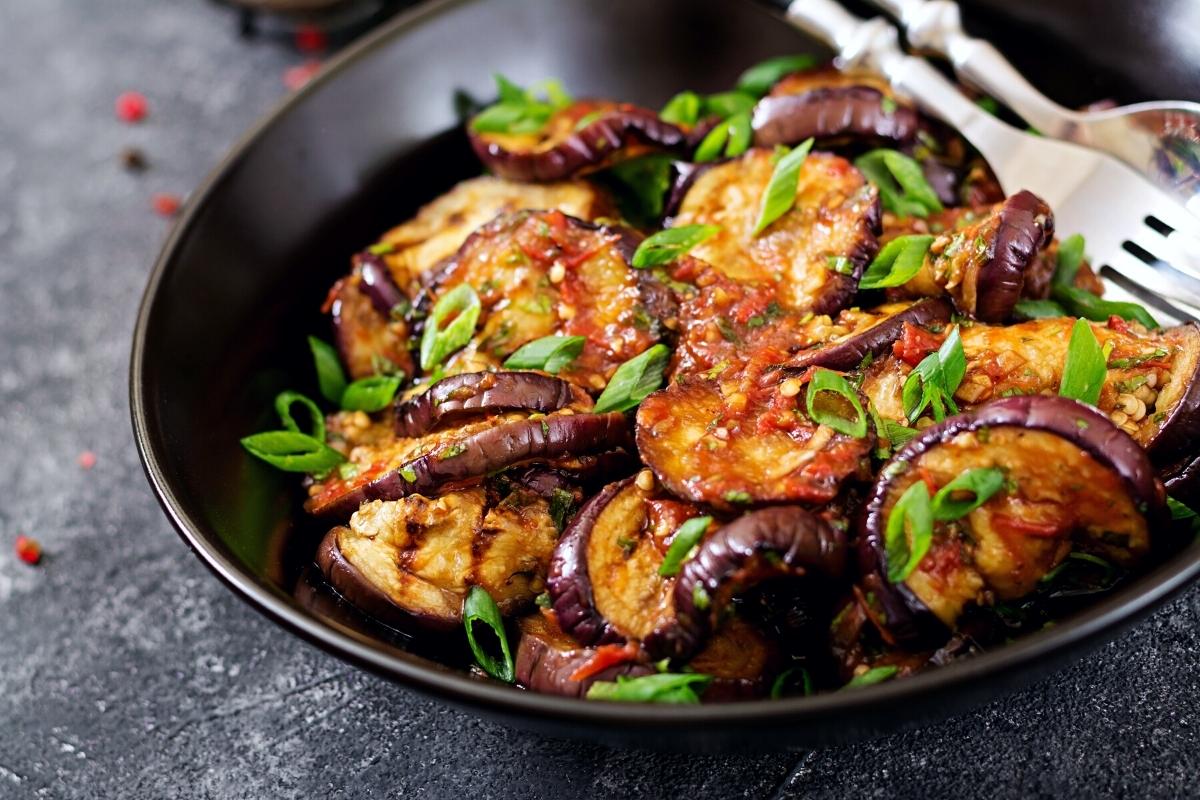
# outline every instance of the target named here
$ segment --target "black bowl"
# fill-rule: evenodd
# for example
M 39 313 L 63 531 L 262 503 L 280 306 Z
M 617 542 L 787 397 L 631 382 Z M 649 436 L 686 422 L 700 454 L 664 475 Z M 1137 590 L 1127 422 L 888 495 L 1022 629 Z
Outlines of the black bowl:
M 150 279 L 138 318 L 132 352 L 131 403 L 135 434 L 149 479 L 171 521 L 200 558 L 238 594 L 271 618 L 330 652 L 403 684 L 480 712 L 549 733 L 672 747 L 782 747 L 850 739 L 938 717 L 1020 685 L 1107 639 L 1166 600 L 1200 573 L 1200 545 L 1193 545 L 1085 611 L 1055 627 L 989 654 L 896 683 L 809 698 L 685 708 L 600 704 L 524 692 L 482 680 L 450 665 L 461 653 L 443 641 L 383 628 L 361 617 L 311 581 L 308 568 L 320 532 L 301 517 L 297 481 L 246 456 L 237 439 L 270 425 L 271 398 L 284 387 L 314 392 L 304 335 L 325 330 L 318 308 L 330 283 L 347 268 L 349 255 L 457 180 L 478 172 L 456 119 L 456 92 L 490 95 L 490 73 L 498 70 L 523 83 L 553 74 L 579 94 L 609 95 L 656 106 L 682 87 L 711 92 L 729 86 L 741 69 L 771 54 L 821 50 L 757 5 L 717 0 L 503 0 L 442 0 L 407 14 L 350 50 L 249 134 L 190 202 Z

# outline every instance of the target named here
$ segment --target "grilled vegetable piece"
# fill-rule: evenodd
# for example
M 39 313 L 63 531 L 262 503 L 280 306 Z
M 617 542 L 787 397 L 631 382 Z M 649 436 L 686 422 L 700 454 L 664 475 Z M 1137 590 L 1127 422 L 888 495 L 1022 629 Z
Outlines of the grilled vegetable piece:
M 846 138 L 884 140 L 901 144 L 913 140 L 919 127 L 917 111 L 874 86 L 861 84 L 845 85 L 828 85 L 794 76 L 782 81 L 754 107 L 752 122 L 756 146 L 770 147 L 778 144 L 793 145 L 812 137 L 821 140 Z
M 655 344 L 676 312 L 669 292 L 649 273 L 628 267 L 637 243 L 637 235 L 620 227 L 597 227 L 559 212 L 524 211 L 500 216 L 471 235 L 461 249 L 432 278 L 425 301 L 432 304 L 445 293 L 466 282 L 479 294 L 483 309 L 474 340 L 446 362 L 447 374 L 495 367 L 525 343 L 548 335 L 585 336 L 583 352 L 558 376 L 590 389 L 602 389 L 617 366 Z
M 865 468 L 875 439 L 869 429 L 860 439 L 812 422 L 800 410 L 805 407 L 803 393 L 789 397 L 777 389 L 777 380 L 748 394 L 736 385 L 726 397 L 720 383 L 699 377 L 689 377 L 647 397 L 638 409 L 636 439 L 642 458 L 669 491 L 679 497 L 725 509 L 760 503 L 825 503 L 834 499 L 843 480 Z
M 592 684 L 598 681 L 615 681 L 619 675 L 632 678 L 655 673 L 655 667 L 643 658 L 634 658 L 619 661 L 584 677 L 571 678 L 581 670 L 587 670 L 597 656 L 597 649 L 582 647 L 543 614 L 523 616 L 518 622 L 520 637 L 516 657 L 517 681 L 530 690 L 574 697 L 583 697 Z
M 661 119 L 656 112 L 630 104 L 599 100 L 580 100 L 556 112 L 538 132 L 530 134 L 482 133 L 469 128 L 471 144 L 476 154 L 487 168 L 500 177 L 521 181 L 556 181 L 581 175 L 651 152 L 679 150 L 690 141 L 684 130 Z
M 445 424 L 474 416 L 520 410 L 546 413 L 569 407 L 578 412 L 589 412 L 594 404 L 588 395 L 576 386 L 560 379 L 536 372 L 520 371 L 501 371 L 458 374 L 439 381 L 423 393 L 396 406 L 396 433 L 400 437 L 417 438 Z
M 834 370 L 847 371 L 857 368 L 867 356 L 879 356 L 891 350 L 893 344 L 902 334 L 906 323 L 913 326 L 924 326 L 948 322 L 953 314 L 953 306 L 943 298 L 929 298 L 909 304 L 896 304 L 882 307 L 876 311 L 881 312 L 873 323 L 835 340 L 799 352 L 785 364 L 784 375 L 798 373 L 812 367 L 823 367 Z
M 432 499 L 415 494 L 396 501 L 367 503 L 353 515 L 348 526 L 333 528 L 319 547 L 316 560 L 327 581 L 352 604 L 385 622 L 402 623 L 410 619 L 433 628 L 449 628 L 461 623 L 462 603 L 471 585 L 485 587 L 505 615 L 523 609 L 543 588 L 548 562 L 558 535 L 545 500 L 525 488 L 517 488 L 499 501 L 482 486 Z
M 832 578 L 841 578 L 846 566 L 846 539 L 843 531 L 830 525 L 819 517 L 797 506 L 779 506 L 751 512 L 724 526 L 701 542 L 695 556 L 685 563 L 671 593 L 674 613 L 647 637 L 643 644 L 652 658 L 672 657 L 685 660 L 698 651 L 718 624 L 734 596 L 759 583 L 782 576 L 799 577 L 812 572 Z
M 396 500 L 412 494 L 434 495 L 505 468 L 528 463 L 545 463 L 571 456 L 603 453 L 629 444 L 629 429 L 622 413 L 598 414 L 572 414 L 566 410 L 537 418 L 524 418 L 514 415 L 492 418 L 415 439 L 396 439 L 372 448 L 351 451 L 351 462 L 359 471 L 351 478 L 332 478 L 313 487 L 305 508 L 312 514 L 345 518 L 367 500 Z
M 895 291 L 899 295 L 930 297 L 948 293 L 961 313 L 983 321 L 998 322 L 1007 319 L 1023 293 L 1025 274 L 1038 263 L 1039 254 L 1051 241 L 1054 229 L 1053 214 L 1044 201 L 1028 191 L 1020 191 L 984 213 L 967 217 L 951 214 L 958 226 L 952 225 L 932 243 L 921 269 L 910 281 Z M 885 240 L 899 231 L 894 228 L 884 235 Z
M 849 304 L 854 295 L 863 269 L 878 251 L 881 211 L 877 192 L 848 160 L 826 153 L 810 153 L 800 170 L 794 207 L 755 237 L 754 233 L 762 200 L 775 168 L 772 150 L 755 148 L 736 159 L 714 166 L 696 175 L 671 222 L 672 227 L 695 224 L 716 224 L 721 231 L 692 249 L 690 256 L 708 262 L 736 282 L 768 285 L 775 289 L 777 303 L 785 309 L 820 314 L 832 313 Z
M 378 257 L 370 254 L 356 255 L 351 274 L 337 281 L 330 291 L 326 304 L 332 318 L 335 345 L 348 374 L 355 379 L 369 376 L 384 371 L 402 370 L 407 375 L 413 375 L 413 363 L 409 348 L 409 328 L 402 315 L 393 313 L 393 309 L 402 308 L 406 299 L 394 282 Z
M 829 647 L 839 683 L 844 684 L 872 669 L 895 667 L 895 677 L 905 677 L 932 667 L 943 666 L 954 661 L 978 653 L 979 648 L 970 637 L 957 634 L 942 643 L 940 647 L 914 650 L 900 648 L 873 625 L 872 614 L 876 612 L 866 610 L 866 595 L 860 590 L 841 604 L 830 626 Z
M 767 694 L 778 671 L 781 660 L 778 647 L 760 631 L 746 621 L 733 617 L 708 639 L 707 643 L 687 664 L 688 669 L 698 673 L 712 676 L 713 680 L 701 697 L 704 702 L 725 702 L 758 698 Z
M 1200 455 L 1196 456 L 1184 456 L 1179 460 L 1163 468 L 1159 473 L 1167 492 L 1171 497 L 1189 499 L 1189 503 L 1196 504 L 1195 498 L 1200 498 Z
M 1147 331 L 1139 325 L 1117 320 L 1090 325 L 1101 347 L 1111 347 L 1106 378 L 1101 390 L 1097 407 L 1149 451 L 1157 463 L 1165 463 L 1188 449 L 1200 430 L 1200 326 L 1191 324 L 1161 331 Z M 967 362 L 965 375 L 954 396 L 961 408 L 975 406 L 999 397 L 1056 393 L 1059 388 L 1074 319 L 1049 318 L 1000 327 L 976 324 L 959 329 Z M 882 415 L 897 421 L 905 418 L 900 392 L 910 368 L 939 346 L 946 329 L 936 334 L 909 324 L 893 348 L 898 357 L 882 358 L 868 368 L 861 388 Z
M 526 209 L 559 210 L 574 217 L 587 220 L 617 215 L 612 200 L 601 188 L 584 181 L 569 181 L 536 185 L 514 182 L 491 176 L 482 176 L 460 182 L 447 192 L 420 209 L 414 217 L 384 234 L 379 244 L 382 256 L 399 286 L 414 293 L 422 275 L 433 269 L 442 260 L 453 255 L 472 232 L 500 214 Z
M 670 538 L 686 519 L 701 515 L 698 509 L 676 501 L 654 497 L 631 478 L 611 484 L 585 504 L 566 531 L 555 550 L 548 579 L 549 594 L 561 629 L 582 645 L 595 645 L 641 639 L 661 624 L 663 618 L 671 615 L 669 602 L 671 581 L 657 574 Z
M 1134 565 L 1150 548 L 1149 524 L 1162 519 L 1165 496 L 1146 455 L 1139 445 L 1093 408 L 1066 398 L 1037 396 L 1004 398 L 929 428 L 900 449 L 880 473 L 861 519 L 859 555 L 865 590 L 877 605 L 869 610 L 898 639 L 918 638 L 932 627 L 929 613 L 951 630 L 967 605 L 1019 598 L 1035 589 L 1039 580 L 1077 548 L 1123 567 Z M 932 531 L 927 551 L 906 576 L 901 564 L 889 562 L 889 536 L 901 544 L 894 559 L 921 552 L 914 533 L 906 533 L 891 517 L 901 496 L 923 480 L 928 495 L 934 495 Z M 963 502 L 957 512 L 944 505 L 940 516 L 937 492 L 970 470 L 997 470 L 998 480 L 982 504 L 970 511 L 967 501 L 980 499 L 969 490 L 946 495 L 945 500 Z

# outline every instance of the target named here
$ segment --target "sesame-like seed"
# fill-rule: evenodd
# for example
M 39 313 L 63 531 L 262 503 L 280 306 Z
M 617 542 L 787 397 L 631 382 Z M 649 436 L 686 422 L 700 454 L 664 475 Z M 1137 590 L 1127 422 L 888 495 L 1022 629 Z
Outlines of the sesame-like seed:
M 549 279 L 552 284 L 557 284 L 562 282 L 565 277 L 565 268 L 563 264 L 559 263 L 555 263 L 551 267 L 548 274 Z
M 780 383 L 779 390 L 780 394 L 784 397 L 794 397 L 799 394 L 801 386 L 800 380 L 793 378 L 789 378 Z
M 638 473 L 635 479 L 636 487 L 645 492 L 651 492 L 655 487 L 655 479 L 653 474 L 649 469 L 644 469 Z

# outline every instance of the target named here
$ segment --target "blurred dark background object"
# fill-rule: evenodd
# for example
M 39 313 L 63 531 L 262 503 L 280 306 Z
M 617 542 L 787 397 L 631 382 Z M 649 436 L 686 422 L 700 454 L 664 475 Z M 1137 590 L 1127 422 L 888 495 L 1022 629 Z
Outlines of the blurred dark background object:
M 415 0 L 211 0 L 237 12 L 238 30 L 245 37 L 280 37 L 293 38 L 300 32 L 317 30 L 327 37 L 331 45 L 338 46 L 345 44 L 404 8 L 416 4 Z

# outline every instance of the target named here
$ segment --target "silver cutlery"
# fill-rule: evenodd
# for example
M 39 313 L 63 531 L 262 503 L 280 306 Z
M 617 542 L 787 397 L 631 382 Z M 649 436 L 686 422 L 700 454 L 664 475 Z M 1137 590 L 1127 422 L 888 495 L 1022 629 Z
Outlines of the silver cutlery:
M 1194 214 L 1200 217 L 1200 103 L 1177 101 L 1148 102 L 1099 110 L 1079 111 L 1066 108 L 1046 97 L 1027 81 L 991 43 L 968 35 L 962 28 L 959 6 L 952 0 L 869 0 L 901 22 L 909 45 L 918 51 L 934 53 L 948 59 L 960 80 L 1001 101 L 1045 136 L 1073 142 L 1109 153 L 1142 173 L 1165 191 L 1175 195 Z
M 1200 317 L 1200 280 L 1187 269 L 1192 246 L 1200 253 L 1200 219 L 1187 212 L 1178 201 L 1125 164 L 1092 148 L 1022 132 L 983 110 L 925 60 L 902 52 L 896 28 L 881 18 L 865 21 L 853 16 L 833 0 L 794 0 L 787 9 L 788 21 L 831 46 L 838 52 L 841 67 L 870 69 L 883 75 L 898 93 L 958 130 L 987 160 L 1007 194 L 1026 188 L 1042 197 L 1055 212 L 1057 230 L 1064 235 L 1079 232 L 1086 237 L 1090 261 L 1123 290 L 1179 321 Z

